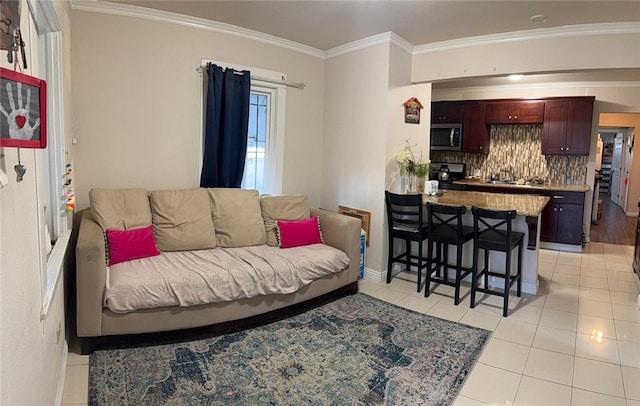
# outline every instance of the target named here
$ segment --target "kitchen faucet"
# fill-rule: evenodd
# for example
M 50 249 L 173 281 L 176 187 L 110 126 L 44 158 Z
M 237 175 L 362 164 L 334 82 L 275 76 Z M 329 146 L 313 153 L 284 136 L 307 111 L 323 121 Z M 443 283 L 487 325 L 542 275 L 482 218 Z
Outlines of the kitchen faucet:
M 513 181 L 515 180 L 515 178 L 511 169 L 500 169 L 499 173 L 500 172 L 505 172 L 509 175 L 510 179 L 508 180 Z

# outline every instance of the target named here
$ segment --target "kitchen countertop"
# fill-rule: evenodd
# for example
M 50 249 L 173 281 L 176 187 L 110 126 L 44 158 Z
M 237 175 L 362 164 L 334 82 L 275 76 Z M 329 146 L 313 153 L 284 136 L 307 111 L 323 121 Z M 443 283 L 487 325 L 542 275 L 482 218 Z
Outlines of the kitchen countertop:
M 440 197 L 434 196 L 423 195 L 423 202 L 427 202 L 453 206 L 458 205 L 464 205 L 468 210 L 473 206 L 487 209 L 502 210 L 516 210 L 517 215 L 526 216 L 538 216 L 550 200 L 548 196 L 543 196 L 520 194 L 507 194 L 467 191 L 448 190 L 439 190 L 444 194 Z
M 452 182 L 458 184 L 483 186 L 501 188 L 529 189 L 536 190 L 558 191 L 579 192 L 586 192 L 591 190 L 589 186 L 585 184 L 570 185 L 558 183 L 547 183 L 535 185 L 521 185 L 496 182 L 498 183 L 491 183 L 486 181 L 471 179 L 464 179 Z

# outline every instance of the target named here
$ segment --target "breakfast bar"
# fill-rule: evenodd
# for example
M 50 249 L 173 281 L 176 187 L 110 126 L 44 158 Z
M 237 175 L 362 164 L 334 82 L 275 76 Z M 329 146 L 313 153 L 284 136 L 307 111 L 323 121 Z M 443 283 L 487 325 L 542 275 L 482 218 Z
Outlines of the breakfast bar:
M 423 195 L 423 202 L 455 206 L 464 205 L 468 210 L 463 219 L 464 225 L 472 225 L 473 218 L 470 210 L 472 206 L 486 209 L 499 210 L 516 210 L 517 216 L 513 223 L 513 230 L 525 233 L 525 239 L 528 249 L 523 251 L 522 274 L 522 291 L 531 294 L 537 294 L 537 272 L 540 241 L 538 229 L 542 211 L 551 199 L 546 196 L 515 194 L 502 194 L 482 192 L 450 190 L 445 190 L 435 196 Z M 491 269 L 497 271 L 504 271 L 504 260 L 498 260 L 499 253 L 491 252 L 489 259 Z M 463 253 L 463 263 L 472 263 L 472 245 L 468 244 Z M 515 255 L 512 264 L 512 269 L 515 269 Z

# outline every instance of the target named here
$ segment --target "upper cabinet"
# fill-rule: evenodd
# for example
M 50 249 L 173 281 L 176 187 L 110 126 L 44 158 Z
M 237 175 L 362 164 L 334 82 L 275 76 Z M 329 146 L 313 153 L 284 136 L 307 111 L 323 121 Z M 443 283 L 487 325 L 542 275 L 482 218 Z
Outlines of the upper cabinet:
M 431 124 L 459 123 L 463 123 L 463 109 L 464 103 L 455 101 L 445 101 L 441 102 L 435 102 L 431 104 Z
M 533 100 L 535 101 L 502 101 L 488 102 L 486 106 L 486 124 L 530 124 L 543 123 L 545 111 L 545 101 Z
M 567 98 L 550 100 L 545 103 L 545 118 L 543 126 L 542 153 L 546 155 L 588 155 L 590 145 L 593 108 L 595 97 L 579 97 L 575 98 Z
M 462 134 L 462 152 L 467 153 L 478 153 L 489 154 L 489 147 L 490 143 L 489 132 L 485 120 L 485 114 L 486 104 L 483 102 L 466 102 L 464 108 Z
M 562 97 L 544 98 L 537 100 L 476 100 L 431 102 L 431 124 L 441 124 L 462 123 L 462 152 L 488 154 L 490 145 L 489 126 L 499 124 L 542 124 L 543 132 L 541 147 L 544 155 L 589 155 L 592 120 L 595 97 Z

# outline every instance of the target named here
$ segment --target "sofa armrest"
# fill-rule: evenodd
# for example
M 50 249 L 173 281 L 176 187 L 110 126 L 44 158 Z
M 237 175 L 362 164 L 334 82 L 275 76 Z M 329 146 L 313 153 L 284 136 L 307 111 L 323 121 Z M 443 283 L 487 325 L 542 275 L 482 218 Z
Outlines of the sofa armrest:
M 311 207 L 310 212 L 311 216 L 319 216 L 322 233 L 325 243 L 346 253 L 350 260 L 349 269 L 349 281 L 354 282 L 358 280 L 360 267 L 360 246 L 361 222 L 356 218 L 334 213 L 321 209 Z
M 90 210 L 86 209 L 82 214 L 76 247 L 76 304 L 77 314 L 76 318 L 77 333 L 78 337 L 92 337 L 101 335 L 101 327 L 103 303 L 103 297 L 106 280 L 105 242 L 102 228 L 94 221 Z

